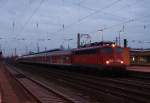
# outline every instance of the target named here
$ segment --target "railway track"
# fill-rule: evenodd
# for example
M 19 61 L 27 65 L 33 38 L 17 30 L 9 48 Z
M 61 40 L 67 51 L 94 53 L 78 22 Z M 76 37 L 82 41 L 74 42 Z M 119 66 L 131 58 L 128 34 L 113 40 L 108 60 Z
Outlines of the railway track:
M 11 67 L 11 70 L 9 66 L 8 68 L 9 73 L 10 72 L 12 76 L 14 76 L 17 81 L 22 85 L 24 89 L 26 89 L 28 93 L 29 93 L 40 103 L 75 103 L 74 101 L 69 98 L 66 97 L 66 96 L 59 92 L 54 90 L 53 89 L 48 87 L 41 82 L 37 80 L 34 80 L 29 77 L 25 75 L 21 72 L 13 68 L 13 70 Z
M 130 83 L 128 79 L 127 80 L 123 79 L 117 79 L 119 80 L 104 78 L 90 78 L 90 77 L 77 74 L 72 73 L 72 74 L 64 72 L 56 71 L 51 73 L 51 77 L 56 78 L 58 77 L 58 74 L 61 78 L 61 82 L 62 82 L 66 83 L 70 85 L 80 87 L 77 84 L 84 86 L 85 87 L 81 89 L 87 89 L 87 90 L 91 89 L 93 92 L 94 90 L 101 95 L 103 91 L 104 94 L 109 94 L 109 96 L 115 96 L 119 97 L 121 98 L 117 98 L 122 101 L 125 101 L 130 102 L 128 101 L 143 103 L 149 103 L 150 99 L 150 93 L 147 91 L 150 91 L 150 84 L 149 87 L 146 83 L 142 83 L 139 81 L 137 82 L 136 80 L 135 82 L 130 80 Z M 96 82 L 99 81 L 101 82 Z M 63 77 L 63 81 L 62 79 Z M 112 97 L 114 98 L 116 97 Z
M 150 84 L 141 80 L 137 79 L 129 78 L 109 78 L 105 77 L 101 78 L 77 73 L 67 72 L 69 71 L 54 70 L 54 69 L 50 71 L 46 69 L 44 69 L 43 71 L 42 69 L 41 75 L 42 75 L 47 79 L 64 84 L 66 84 L 74 88 L 80 89 L 82 91 L 91 94 L 89 95 L 93 95 L 99 100 L 97 101 L 102 101 L 107 103 L 110 102 L 110 103 L 114 102 L 119 103 L 123 102 L 136 103 L 149 103 L 150 99 Z M 34 67 L 33 69 L 35 70 Z

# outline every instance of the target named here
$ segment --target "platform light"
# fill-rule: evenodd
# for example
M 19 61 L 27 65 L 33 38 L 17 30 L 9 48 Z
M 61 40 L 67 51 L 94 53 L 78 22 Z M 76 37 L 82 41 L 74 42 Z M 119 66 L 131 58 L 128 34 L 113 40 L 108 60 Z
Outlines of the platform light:
M 120 61 L 121 64 L 125 63 L 123 62 L 125 61 Z
M 106 60 L 106 64 L 109 64 L 111 62 L 107 61 Z
M 133 63 L 135 61 L 135 57 L 133 57 L 132 59 Z

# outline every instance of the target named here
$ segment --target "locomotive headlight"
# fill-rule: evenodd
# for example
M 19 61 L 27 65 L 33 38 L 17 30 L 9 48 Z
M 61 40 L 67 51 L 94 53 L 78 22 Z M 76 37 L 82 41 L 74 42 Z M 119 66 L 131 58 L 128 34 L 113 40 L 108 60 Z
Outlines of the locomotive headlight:
M 112 44 L 113 49 L 115 46 L 115 44 Z
M 107 61 L 106 60 L 106 64 L 109 64 L 111 62 Z
M 119 62 L 122 64 L 125 62 L 121 61 Z

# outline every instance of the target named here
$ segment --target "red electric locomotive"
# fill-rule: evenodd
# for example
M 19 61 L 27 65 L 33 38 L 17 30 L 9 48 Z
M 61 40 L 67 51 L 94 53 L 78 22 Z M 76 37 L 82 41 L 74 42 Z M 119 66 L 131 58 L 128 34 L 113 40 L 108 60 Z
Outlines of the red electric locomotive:
M 18 60 L 22 62 L 35 63 L 45 64 L 56 65 L 61 65 L 70 66 L 70 65 L 74 66 L 91 67 L 101 69 L 125 69 L 126 67 L 129 63 L 129 53 L 127 48 L 123 48 L 117 45 L 116 45 L 112 42 L 100 42 L 96 43 L 92 43 L 87 45 L 82 46 L 79 48 L 74 49 L 70 50 L 63 50 L 57 49 L 43 52 L 37 53 L 32 54 L 23 56 L 18 59 Z
M 73 50 L 72 59 L 72 61 L 73 65 L 84 66 L 93 67 L 101 69 L 125 69 L 126 67 L 129 63 L 129 59 L 128 59 L 129 57 L 128 48 L 123 48 L 117 45 L 114 44 L 116 43 L 110 42 L 102 42 L 98 43 L 94 43 L 77 49 Z

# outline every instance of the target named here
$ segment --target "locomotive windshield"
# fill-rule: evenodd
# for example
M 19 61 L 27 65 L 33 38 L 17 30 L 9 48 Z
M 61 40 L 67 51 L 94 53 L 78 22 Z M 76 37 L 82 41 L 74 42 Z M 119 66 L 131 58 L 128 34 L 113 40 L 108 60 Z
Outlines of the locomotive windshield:
M 106 48 L 102 48 L 102 53 L 112 54 L 111 53 L 113 52 L 113 48 L 111 47 L 104 47 Z M 118 48 L 114 48 L 114 51 L 117 53 L 122 53 L 123 52 L 123 48 L 117 47 Z
M 117 48 L 115 49 L 116 53 L 122 53 L 123 52 L 123 48 Z
M 109 53 L 109 54 L 113 52 L 113 49 L 110 47 L 106 47 L 102 49 L 102 52 L 105 53 Z

